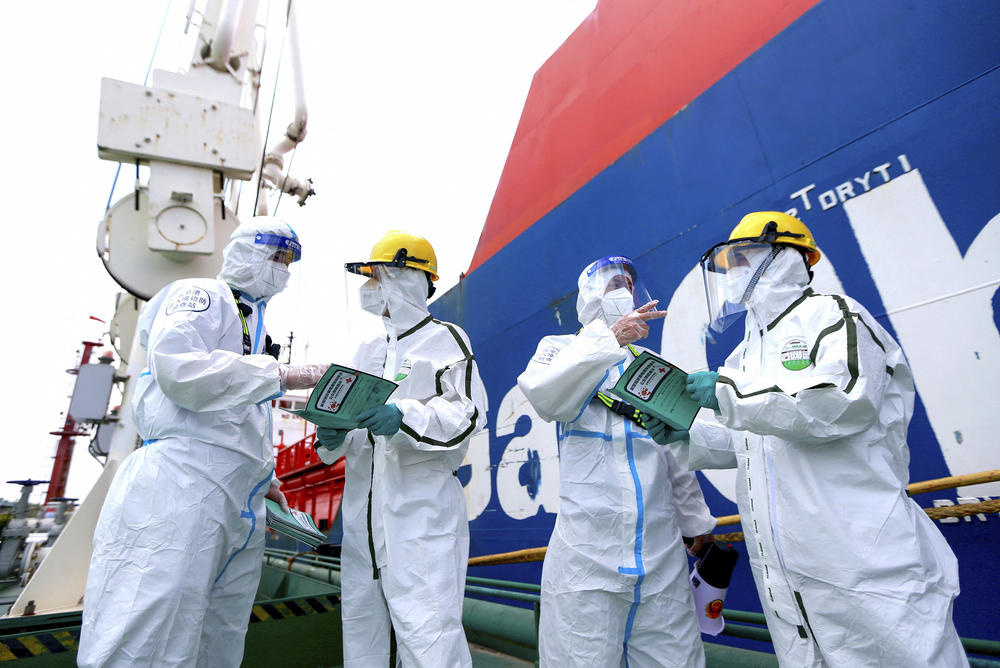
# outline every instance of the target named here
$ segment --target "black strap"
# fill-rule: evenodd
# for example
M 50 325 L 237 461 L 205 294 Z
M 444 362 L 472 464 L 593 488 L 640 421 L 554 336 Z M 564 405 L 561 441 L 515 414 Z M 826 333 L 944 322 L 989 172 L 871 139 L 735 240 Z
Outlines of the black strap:
M 639 410 L 626 402 L 618 400 L 602 392 L 598 392 L 594 399 L 607 408 L 612 412 L 622 416 L 630 420 L 641 427 L 645 428 L 645 426 L 642 414 Z
M 242 304 L 239 300 L 241 295 L 240 291 L 235 289 L 231 288 L 237 307 L 241 322 L 242 328 L 242 337 L 243 355 L 249 355 L 252 351 L 252 343 L 244 309 L 249 310 L 252 314 L 252 308 L 248 305 Z
M 626 418 L 645 429 L 645 424 L 642 414 L 638 409 L 623 401 L 614 398 L 604 393 L 599 391 L 596 395 L 594 399 L 613 412 Z M 627 348 L 634 358 L 638 358 L 641 352 L 631 344 L 627 344 Z

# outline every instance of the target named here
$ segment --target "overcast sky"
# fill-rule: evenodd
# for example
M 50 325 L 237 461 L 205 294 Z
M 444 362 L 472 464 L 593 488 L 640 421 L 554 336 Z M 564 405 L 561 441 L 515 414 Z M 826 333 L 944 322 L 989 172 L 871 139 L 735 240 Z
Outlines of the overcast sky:
M 283 197 L 276 214 L 293 225 L 303 241 L 303 261 L 294 265 L 289 288 L 273 300 L 266 321 L 273 336 L 282 342 L 295 331 L 295 362 L 341 360 L 350 354 L 352 340 L 378 323 L 346 320 L 343 262 L 366 258 L 375 240 L 391 228 L 425 235 L 436 248 L 442 289 L 453 285 L 469 264 L 498 181 L 534 72 L 594 8 L 596 0 L 398 0 L 394 2 L 313 0 L 298 2 L 309 118 L 308 136 L 294 156 L 293 175 L 313 178 L 317 194 L 303 209 Z M 61 428 L 74 378 L 65 372 L 76 364 L 82 340 L 101 336 L 107 327 L 88 318 L 111 319 L 118 287 L 106 273 L 94 250 L 97 227 L 110 192 L 116 164 L 97 159 L 96 137 L 101 77 L 142 84 L 161 25 L 165 27 L 152 67 L 172 71 L 186 70 L 190 59 L 190 37 L 182 35 L 189 1 L 77 1 L 14 3 L 6 10 L 0 49 L 6 81 L 2 108 L 7 240 L 16 246 L 0 266 L 7 293 L 8 364 L 0 397 L 9 430 L 0 443 L 0 479 L 49 479 L 57 438 L 47 432 Z M 85 452 L 89 438 L 79 438 L 66 494 L 83 498 L 101 467 Z M 269 145 L 291 120 L 291 69 L 285 50 Z M 269 61 L 282 49 L 284 0 L 270 2 Z M 135 169 L 123 168 L 113 200 L 130 195 Z M 274 66 L 264 73 L 264 99 L 269 103 Z M 14 500 L 20 488 L 2 483 L 0 497 Z M 44 499 L 44 485 L 32 499 Z

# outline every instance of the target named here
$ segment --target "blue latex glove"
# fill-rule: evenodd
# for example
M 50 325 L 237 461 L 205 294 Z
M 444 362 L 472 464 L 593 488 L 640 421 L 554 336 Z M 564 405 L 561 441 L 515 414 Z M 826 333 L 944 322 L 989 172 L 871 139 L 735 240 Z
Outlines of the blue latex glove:
M 344 441 L 349 430 L 324 427 L 321 426 L 317 428 L 317 438 L 314 443 L 316 448 L 323 447 L 328 450 L 332 450 L 341 445 Z
M 686 383 L 686 389 L 691 398 L 703 407 L 715 410 L 720 409 L 715 392 L 716 384 L 718 380 L 719 374 L 715 372 L 704 371 L 689 374 Z
M 666 445 L 673 442 L 687 439 L 689 434 L 688 430 L 675 430 L 657 418 L 643 414 L 643 420 L 647 431 L 652 439 L 660 445 Z
M 390 436 L 399 431 L 402 421 L 403 415 L 400 409 L 393 404 L 386 404 L 364 412 L 358 415 L 359 423 L 359 428 L 364 428 L 369 429 L 374 435 Z

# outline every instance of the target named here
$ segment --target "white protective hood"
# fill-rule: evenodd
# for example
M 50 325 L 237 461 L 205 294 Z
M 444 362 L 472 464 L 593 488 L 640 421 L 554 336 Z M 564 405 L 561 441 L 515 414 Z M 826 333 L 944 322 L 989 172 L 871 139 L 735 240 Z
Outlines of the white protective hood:
M 416 269 L 380 266 L 374 268 L 390 316 L 384 318 L 387 328 L 391 326 L 397 334 L 406 331 L 428 317 L 427 299 L 428 285 L 425 272 Z
M 258 234 L 268 234 L 277 235 L 297 240 L 297 235 L 289 225 L 271 217 L 259 216 L 239 225 L 231 236 L 229 242 L 223 252 L 223 263 L 218 277 L 254 301 L 262 299 L 266 300 L 283 290 L 287 283 L 289 276 L 288 268 L 284 264 L 268 260 L 276 250 L 274 246 L 255 243 L 255 239 Z
M 631 264 L 630 259 L 619 256 L 609 256 L 588 265 L 581 273 L 578 279 L 577 313 L 580 324 L 585 326 L 598 319 L 609 327 L 622 316 L 650 301 L 651 297 L 641 281 L 635 276 L 620 262 L 608 262 L 608 260 L 620 260 Z M 631 288 L 626 288 L 626 282 L 617 282 L 627 276 L 627 283 Z M 614 280 L 616 289 L 608 290 L 609 286 Z
M 766 325 L 786 309 L 790 303 L 801 296 L 811 280 L 805 263 L 800 253 L 792 247 L 784 247 L 760 277 L 746 302 L 747 310 L 754 315 L 759 323 Z

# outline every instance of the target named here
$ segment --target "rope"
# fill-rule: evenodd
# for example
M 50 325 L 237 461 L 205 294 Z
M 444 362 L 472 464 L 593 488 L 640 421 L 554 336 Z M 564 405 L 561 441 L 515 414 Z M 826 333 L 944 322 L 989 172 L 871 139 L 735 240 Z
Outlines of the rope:
M 1000 513 L 1000 499 L 993 499 L 980 502 L 940 507 L 921 508 L 932 520 L 963 517 L 980 514 Z M 469 560 L 469 566 L 480 566 L 543 561 L 547 548 L 539 547 L 504 553 L 474 557 Z M 984 482 L 978 478 L 995 479 L 1000 470 L 996 470 L 963 476 L 954 476 L 950 478 L 916 483 L 910 487 L 945 484 L 941 481 L 949 481 L 952 487 L 970 484 L 967 480 L 974 475 L 978 482 Z M 715 541 L 724 543 L 741 542 L 745 540 L 744 532 L 714 534 Z M 723 519 L 728 524 L 739 524 L 739 515 L 721 517 L 717 526 L 723 525 Z M 936 487 L 922 491 L 935 491 L 946 487 Z
M 469 566 L 490 565 L 516 563 L 536 562 L 543 561 L 547 548 L 543 547 L 539 547 L 492 555 L 487 555 L 471 558 L 468 563 Z
M 271 124 L 273 115 L 273 111 L 280 74 L 281 65 L 283 58 L 283 51 L 285 43 L 285 35 L 283 34 L 281 46 L 279 50 L 278 62 L 276 68 L 274 87 L 272 91 L 272 99 L 270 105 L 267 126 L 265 136 L 263 143 L 262 152 L 258 174 L 258 179 L 254 205 L 252 215 L 257 215 L 257 208 L 263 184 L 263 172 L 264 164 L 267 153 L 267 149 Z M 263 70 L 263 61 L 260 66 Z
M 979 472 L 945 477 L 910 484 L 907 488 L 907 492 L 910 496 L 964 486 L 1000 481 L 1000 469 L 995 469 Z M 740 516 L 736 514 L 717 518 L 717 527 L 735 525 L 740 523 Z M 933 514 L 932 518 L 937 519 Z
M 1000 512 L 1000 499 L 994 499 L 976 503 L 964 504 L 959 504 L 950 506 L 927 508 L 923 509 L 931 519 L 935 520 L 943 518 L 954 517 L 960 517 L 978 514 L 996 513 Z
M 743 532 L 732 532 L 734 533 L 718 534 L 714 534 L 714 538 L 716 542 L 728 543 L 737 542 L 744 542 L 745 537 Z
M 909 495 L 924 493 L 957 487 L 992 482 L 1000 480 L 1000 469 L 996 469 L 974 473 L 957 475 L 910 484 L 907 489 Z
M 938 520 L 944 518 L 959 518 L 979 514 L 1000 513 L 1000 498 L 980 502 L 967 504 L 959 504 L 950 506 L 921 508 L 932 520 Z M 715 540 L 721 542 L 739 542 L 745 540 L 743 531 L 724 534 L 715 534 Z

